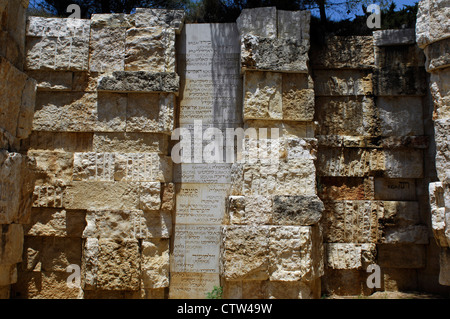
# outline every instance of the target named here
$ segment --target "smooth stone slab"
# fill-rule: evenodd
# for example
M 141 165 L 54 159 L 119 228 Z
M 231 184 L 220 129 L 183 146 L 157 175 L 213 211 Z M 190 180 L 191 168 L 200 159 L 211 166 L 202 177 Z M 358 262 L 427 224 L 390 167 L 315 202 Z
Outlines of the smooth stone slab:
M 391 30 L 386 30 L 374 31 L 373 34 L 374 44 L 377 46 L 401 45 L 415 44 L 415 29 L 389 29 Z
M 171 272 L 170 277 L 169 299 L 205 299 L 207 293 L 212 291 L 215 286 L 220 286 L 220 278 L 218 274 L 194 273 L 185 273 Z
M 181 183 L 199 183 L 204 184 L 208 183 L 221 184 L 227 184 L 231 182 L 231 168 L 232 164 L 222 163 L 224 164 L 184 164 L 176 165 L 174 171 L 174 182 Z

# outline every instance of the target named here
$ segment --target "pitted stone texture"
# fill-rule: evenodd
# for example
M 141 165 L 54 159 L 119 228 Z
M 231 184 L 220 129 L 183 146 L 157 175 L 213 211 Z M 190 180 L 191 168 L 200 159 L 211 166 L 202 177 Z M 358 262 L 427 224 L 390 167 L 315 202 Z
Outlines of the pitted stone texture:
M 449 118 L 450 116 L 450 68 L 446 68 L 430 74 L 430 89 L 433 100 L 434 105 L 433 120 Z
M 425 0 L 419 2 L 416 26 L 416 40 L 419 46 L 422 48 L 431 43 L 450 37 L 450 9 L 448 0 Z
M 169 287 L 169 239 L 154 239 L 152 240 L 143 240 L 141 247 L 141 265 L 142 287 L 147 289 L 149 288 L 153 289 Z
M 138 71 L 128 71 L 126 72 L 113 72 L 112 75 L 105 76 L 99 79 L 98 86 L 98 91 L 113 91 L 125 93 L 132 92 L 150 93 L 153 92 L 171 92 L 176 93 L 179 89 L 179 76 L 175 73 L 158 73 Z
M 426 92 L 426 73 L 424 68 L 420 67 L 402 67 L 390 68 L 386 67 L 386 68 L 375 69 L 374 74 L 374 80 L 373 82 L 375 94 L 379 96 L 395 96 L 400 95 L 423 96 Z
M 86 225 L 85 216 L 86 212 L 77 210 L 70 210 L 47 208 L 33 208 L 29 224 L 24 225 L 24 229 L 25 235 L 29 237 L 33 236 L 36 237 L 76 237 L 80 238 Z
M 429 72 L 433 72 L 440 69 L 445 68 L 450 66 L 450 38 L 449 38 L 433 43 L 427 46 L 424 51 L 426 56 L 426 70 Z
M 422 98 L 418 97 L 379 97 L 376 104 L 377 104 L 379 110 L 381 136 L 419 136 L 424 135 L 423 112 Z
M 324 206 L 321 200 L 315 196 L 279 196 L 274 196 L 273 203 L 273 223 L 277 225 L 300 225 L 305 226 L 317 224 L 322 216 Z
M 425 62 L 426 58 L 423 50 L 419 48 L 416 44 L 410 44 L 399 46 L 395 45 L 391 46 L 383 46 L 374 48 L 375 54 L 375 64 L 377 68 L 394 68 L 417 67 L 421 67 L 425 66 Z
M 168 147 L 169 137 L 163 134 L 143 133 L 118 133 L 94 133 L 92 140 L 92 149 L 96 152 L 118 152 L 122 153 L 133 152 L 139 153 L 154 152 L 161 154 L 168 154 L 169 146 Z
M 323 68 L 329 69 L 334 68 L 368 69 L 374 66 L 374 61 L 373 36 L 333 36 L 325 38 L 325 42 L 322 46 L 312 45 L 311 64 L 314 69 Z
M 246 72 L 244 80 L 245 93 L 244 94 L 244 119 L 282 119 L 282 76 L 280 73 L 264 72 Z
M 58 151 L 38 151 L 30 150 L 27 155 L 35 159 L 36 164 L 35 168 L 36 178 L 36 183 L 39 185 L 60 185 L 72 182 L 73 166 L 73 153 Z
M 434 236 L 437 243 L 440 247 L 450 247 L 450 236 L 446 237 L 446 230 L 450 229 L 450 226 L 447 226 L 446 219 L 446 212 L 445 199 L 444 195 L 445 191 L 442 182 L 429 183 L 430 204 L 431 212 L 431 224 Z
M 241 37 L 241 63 L 243 70 L 250 70 L 273 71 L 284 72 L 307 73 L 308 53 L 310 47 L 309 40 L 302 40 L 299 42 L 293 39 L 264 38 L 248 34 Z
M 314 74 L 315 92 L 316 96 L 346 96 L 369 95 L 373 95 L 372 80 L 372 74 L 365 71 L 351 70 L 316 70 Z
M 158 9 L 140 8 L 136 8 L 136 12 L 132 18 L 134 18 L 134 25 L 138 28 L 142 28 L 149 27 L 158 26 L 166 28 L 171 28 L 175 30 L 178 35 L 183 27 L 185 16 L 185 10 L 174 10 Z
M 48 18 L 43 17 L 29 16 L 27 21 L 26 36 L 29 37 L 85 37 L 89 37 L 90 29 L 90 20 L 74 19 Z
M 141 183 L 140 204 L 140 209 L 147 211 L 158 211 L 161 206 L 161 182 L 145 182 Z
M 256 36 L 267 38 L 277 38 L 277 11 L 276 7 L 267 7 L 265 8 L 243 9 L 239 17 L 236 22 L 240 35 L 244 35 L 249 34 Z
M 230 196 L 228 204 L 228 214 L 229 224 L 236 225 L 267 225 L 272 223 L 272 198 L 267 196 Z
M 415 29 L 398 29 L 400 30 L 392 29 L 388 29 L 390 30 L 373 31 L 374 46 L 379 46 L 402 45 L 415 44 Z
M 341 243 L 329 243 L 325 245 L 326 249 L 326 253 L 325 258 L 327 267 L 334 269 L 362 269 L 366 265 L 373 264 L 376 260 L 376 255 L 377 253 L 375 244 L 363 244 Z
M 282 111 L 284 120 L 301 121 L 312 121 L 314 118 L 314 109 L 315 105 L 314 96 L 315 98 L 314 89 L 314 84 L 311 76 L 304 74 L 282 74 Z
M 93 238 L 102 239 L 121 240 L 136 238 L 136 226 L 140 213 L 139 211 L 114 210 L 94 211 L 90 211 L 88 210 L 86 214 L 86 219 L 87 225 L 83 232 L 83 238 Z

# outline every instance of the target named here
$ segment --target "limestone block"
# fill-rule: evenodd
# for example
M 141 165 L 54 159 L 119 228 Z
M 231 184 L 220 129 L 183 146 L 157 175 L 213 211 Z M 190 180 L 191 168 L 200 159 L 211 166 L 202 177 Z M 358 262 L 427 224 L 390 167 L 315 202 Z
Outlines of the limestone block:
M 84 290 L 91 290 L 96 288 L 97 282 L 98 263 L 99 247 L 99 239 L 95 238 L 86 238 L 83 244 L 82 261 L 82 286 Z
M 35 180 L 33 169 L 34 163 L 27 157 L 18 153 L 10 153 L 4 150 L 0 152 L 0 224 L 19 223 L 27 223 L 31 210 L 32 197 Z
M 383 269 L 384 267 L 391 268 L 422 268 L 426 266 L 426 245 L 410 245 L 412 244 L 405 245 L 401 245 L 385 244 L 383 245 L 378 245 L 378 262 L 379 266 Z
M 302 40 L 299 42 L 293 39 L 267 38 L 247 34 L 241 37 L 241 65 L 243 70 L 253 70 L 286 72 L 307 73 L 308 69 L 307 64 L 309 59 L 308 52 L 310 47 L 309 40 Z
M 12 265 L 0 265 L 0 287 L 3 286 L 8 286 L 17 282 L 17 268 L 16 264 Z M 7 298 L 2 298 L 0 297 L 2 299 L 9 299 L 9 297 Z
M 318 279 L 311 282 L 296 281 L 292 282 L 276 281 L 269 281 L 267 284 L 267 299 L 316 299 L 320 298 L 320 280 Z
M 75 91 L 92 92 L 96 92 L 97 90 L 98 83 L 99 73 L 93 72 L 73 72 L 73 77 L 72 90 Z
M 222 232 L 222 242 L 223 248 L 221 260 L 222 264 L 221 273 L 226 280 L 265 280 L 269 278 L 269 244 L 270 226 L 236 226 L 224 226 Z
M 33 117 L 35 108 L 36 88 L 36 82 L 33 78 L 28 78 L 25 84 L 24 88 L 22 92 L 22 96 L 17 123 L 17 129 L 16 136 L 20 139 L 25 139 L 31 134 Z
M 198 273 L 184 273 L 170 272 L 170 280 L 169 299 L 203 299 L 206 297 L 206 293 L 211 292 L 215 286 L 220 287 L 220 279 L 218 274 Z
M 168 154 L 169 148 L 169 137 L 163 134 L 143 133 L 100 133 L 100 132 L 93 135 L 92 147 L 95 152 L 101 152 L 140 153 L 151 153 Z
M 140 197 L 140 209 L 147 211 L 158 211 L 161 206 L 161 183 L 157 182 L 145 182 L 140 184 L 140 192 L 141 190 Z
M 36 80 L 37 84 L 37 90 L 42 91 L 68 91 L 72 90 L 73 72 L 65 71 L 31 71 L 26 73 L 32 78 Z
M 140 298 L 143 299 L 167 299 L 166 294 L 166 290 L 165 288 L 147 289 L 143 289 L 142 287 L 140 293 L 141 291 Z
M 25 239 L 23 257 L 23 267 L 25 271 L 48 272 L 66 272 L 67 267 L 72 264 L 81 265 L 82 245 L 82 240 L 79 238 L 44 237 L 26 237 Z
M 136 8 L 136 12 L 134 15 L 134 24 L 137 28 L 141 28 L 159 26 L 166 28 L 171 28 L 175 30 L 178 35 L 183 27 L 185 16 L 185 11 L 183 10 L 152 9 L 148 8 Z
M 60 131 L 79 132 L 83 131 L 92 132 L 98 118 L 97 111 L 97 95 L 92 93 L 70 92 L 38 92 L 36 100 L 36 109 L 33 122 L 33 130 L 42 131 Z
M 448 38 L 438 42 L 432 43 L 426 47 L 424 51 L 427 59 L 426 62 L 426 69 L 428 72 L 432 72 L 436 70 L 450 66 L 450 39 Z
M 175 73 L 158 73 L 138 71 L 128 71 L 124 72 L 114 72 L 110 75 L 104 76 L 99 79 L 97 91 L 114 91 L 126 93 L 129 92 L 139 92 L 143 93 L 160 92 L 170 92 L 177 93 L 179 89 L 179 76 Z
M 324 201 L 325 209 L 321 223 L 323 227 L 323 231 L 324 241 L 330 243 L 376 243 L 381 236 L 380 231 L 379 218 L 383 217 L 383 208 L 378 202 L 358 200 L 346 200 L 342 201 Z
M 161 72 L 175 72 L 175 30 L 171 29 L 167 29 L 161 26 L 150 26 L 152 27 L 136 28 L 131 28 L 126 31 L 125 65 L 125 71 L 138 71 Z
M 377 124 L 376 108 L 373 98 L 364 96 L 360 97 L 339 97 L 316 97 L 317 111 L 317 119 L 319 123 L 318 131 L 324 135 L 372 136 L 376 134 Z
M 440 264 L 439 283 L 442 285 L 450 286 L 450 252 L 448 248 L 445 249 L 442 249 L 440 253 Z
M 172 235 L 172 216 L 170 212 L 162 211 L 146 211 L 142 212 L 135 212 L 135 231 L 136 238 L 145 240 L 147 239 L 170 238 Z
M 376 254 L 376 244 L 363 244 L 341 243 L 325 243 L 326 249 L 326 261 L 327 267 L 334 269 L 361 269 L 365 265 L 371 264 L 375 262 Z
M 423 110 L 422 99 L 419 97 L 379 97 L 376 104 L 379 110 L 380 121 L 381 125 L 381 134 L 384 136 L 389 136 L 424 135 L 423 126 Z
M 271 281 L 311 281 L 323 275 L 323 252 L 321 236 L 317 227 L 297 226 L 274 226 L 270 228 L 269 249 L 269 269 Z
M 391 151 L 385 152 L 385 168 L 386 170 L 384 174 L 385 177 L 396 178 L 423 178 L 423 150 L 393 150 Z
M 283 114 L 282 93 L 282 76 L 280 73 L 264 72 L 246 72 L 244 76 L 244 85 L 245 89 L 244 98 L 244 120 L 251 119 L 282 119 Z
M 303 121 L 312 121 L 314 118 L 314 109 L 315 105 L 314 98 L 314 84 L 311 77 L 305 74 L 282 74 L 282 111 L 284 120 Z
M 166 211 L 173 211 L 175 207 L 175 184 L 171 183 L 165 183 L 167 184 L 163 184 L 163 189 L 161 199 L 161 210 Z
M 80 238 L 86 225 L 85 216 L 85 211 L 70 210 L 47 208 L 33 208 L 29 224 L 24 225 L 24 232 L 26 236 L 31 237 L 75 237 Z
M 60 185 L 56 184 L 57 185 L 38 185 L 34 187 L 32 206 L 37 208 L 38 207 L 59 208 L 63 208 L 64 203 L 63 202 L 65 187 L 64 185 Z
M 63 204 L 66 209 L 78 209 L 101 210 L 129 210 L 138 209 L 139 201 L 139 187 L 136 183 L 122 182 L 95 182 L 75 181 L 66 187 L 63 198 Z
M 388 226 L 398 226 L 403 227 L 408 226 L 415 225 L 420 223 L 419 202 L 407 201 L 383 201 L 378 203 L 382 209 L 382 213 L 383 225 Z M 382 216 L 378 216 L 379 218 Z
M 366 71 L 348 70 L 317 70 L 314 72 L 315 94 L 318 96 L 346 96 L 369 95 L 373 94 L 372 81 L 372 74 Z
M 176 102 L 175 94 L 144 94 L 128 94 L 127 119 L 126 132 L 160 132 L 162 133 L 171 134 L 174 128 L 174 113 Z
M 128 103 L 129 100 L 125 94 L 120 94 L 105 92 L 100 92 L 97 94 L 96 117 L 96 122 L 93 128 L 94 131 L 101 132 L 116 132 L 125 131 L 126 127 L 126 118 Z
M 75 152 L 91 151 L 93 142 L 93 133 L 61 132 L 55 132 L 33 131 L 28 140 L 22 140 L 22 147 L 27 150 L 63 151 L 70 153 Z
M 265 196 L 231 196 L 229 199 L 229 214 L 228 218 L 230 224 L 235 225 L 267 225 L 272 223 L 272 198 Z
M 98 244 L 98 259 L 97 282 L 97 289 L 112 290 L 138 290 L 140 282 L 140 258 L 139 245 L 136 240 L 128 240 L 119 242 L 109 239 L 99 239 Z
M 273 203 L 273 223 L 276 225 L 296 225 L 307 226 L 317 224 L 321 218 L 324 206 L 321 200 L 316 196 L 279 196 L 274 196 Z
M 60 151 L 36 151 L 32 150 L 28 152 L 28 156 L 33 157 L 36 163 L 35 171 L 36 175 L 36 181 L 38 185 L 47 184 L 54 185 L 55 184 L 68 183 L 72 180 L 73 162 L 73 154 L 71 153 Z
M 2 102 L 0 108 L 0 119 L 1 127 L 14 136 L 16 135 L 19 115 L 22 103 L 22 98 L 27 80 L 27 75 L 17 69 L 9 62 L 4 58 L 0 56 L 0 76 L 3 80 L 2 88 L 0 91 L 0 98 Z
M 387 30 L 373 31 L 374 46 L 379 46 L 402 45 L 415 44 L 415 29 L 398 29 L 400 30 L 392 29 Z
M 321 46 L 312 46 L 311 63 L 314 69 L 321 68 L 328 68 L 326 69 L 337 68 L 368 69 L 374 66 L 374 58 L 373 37 L 369 36 L 334 36 L 325 38 L 325 44 Z
M 89 65 L 89 70 L 92 72 L 101 72 L 124 71 L 125 50 L 126 38 L 126 31 L 130 24 L 125 14 L 94 14 L 91 19 L 91 25 Z
M 298 41 L 306 40 L 310 40 L 310 28 L 311 12 L 307 11 L 291 11 L 277 10 L 277 37 L 285 39 L 294 39 Z
M 276 7 L 267 7 L 265 8 L 243 9 L 240 15 L 236 21 L 239 32 L 241 36 L 248 34 L 268 38 L 277 38 L 277 11 Z M 283 31 L 284 29 L 282 26 L 281 28 Z
M 359 270 L 349 269 L 339 270 L 341 269 L 327 269 L 325 275 L 322 279 L 322 288 L 324 293 L 332 295 L 347 296 L 365 296 L 369 295 L 373 293 L 372 289 L 369 289 L 366 284 L 367 277 L 369 274 Z M 356 285 L 355 283 L 360 283 Z
M 75 153 L 73 156 L 73 181 L 84 181 L 88 180 L 95 181 L 114 181 L 115 169 L 115 153 L 98 153 L 91 152 L 87 153 Z
M 449 109 L 450 101 L 450 68 L 446 68 L 436 72 L 431 73 L 430 78 L 430 85 L 429 83 L 431 94 L 433 99 L 434 107 L 433 119 L 442 119 L 450 117 L 450 107 Z
M 374 79 L 373 83 L 375 95 L 382 96 L 413 95 L 411 96 L 423 96 L 426 91 L 426 80 L 425 69 L 422 67 L 399 67 L 395 68 L 389 67 L 383 68 L 375 69 L 374 74 Z
M 416 200 L 416 185 L 414 179 L 404 179 L 378 178 L 374 178 L 374 193 L 375 199 L 390 200 Z
M 427 225 L 410 225 L 408 226 L 392 228 L 387 228 L 385 232 L 384 237 L 381 241 L 382 243 L 391 244 L 420 244 L 425 245 L 429 243 L 429 233 Z
M 375 47 L 375 64 L 377 68 L 394 68 L 417 67 L 421 67 L 425 66 L 425 55 L 422 49 L 420 49 L 415 43 L 410 45 L 396 46 L 389 46 Z
M 22 261 L 22 255 L 24 240 L 24 233 L 23 228 L 21 224 L 3 224 L 0 230 L 0 265 L 12 265 L 18 263 Z
M 437 243 L 441 247 L 446 247 L 450 246 L 450 240 L 446 236 L 445 232 L 447 227 L 446 222 L 446 213 L 444 193 L 444 188 L 442 182 L 429 183 L 430 209 L 431 207 L 431 224 L 434 237 Z
M 89 37 L 90 30 L 90 26 L 91 22 L 89 20 L 77 19 L 48 18 L 35 16 L 29 16 L 27 20 L 26 35 L 28 37 L 85 37 Z
M 100 210 L 92 211 L 88 210 L 86 213 L 86 221 L 87 225 L 82 234 L 83 238 L 96 238 L 100 239 L 123 240 L 136 238 L 136 226 L 140 219 L 141 212 L 137 211 L 117 210 Z
M 155 239 L 153 240 L 145 240 L 142 242 L 141 259 L 142 287 L 154 289 L 159 288 L 164 288 L 169 286 L 169 239 Z
M 318 177 L 318 195 L 324 202 L 330 200 L 356 200 L 373 199 L 373 178 L 337 177 Z
M 431 43 L 450 37 L 450 27 L 449 20 L 450 12 L 447 0 L 430 0 L 428 1 L 420 1 L 417 14 L 416 33 L 416 40 L 419 46 L 422 48 Z
M 434 121 L 435 138 L 436 146 L 436 169 L 439 180 L 446 183 L 450 182 L 450 161 L 447 159 L 450 154 L 450 141 L 448 135 L 448 131 L 450 128 L 450 119 L 440 119 Z

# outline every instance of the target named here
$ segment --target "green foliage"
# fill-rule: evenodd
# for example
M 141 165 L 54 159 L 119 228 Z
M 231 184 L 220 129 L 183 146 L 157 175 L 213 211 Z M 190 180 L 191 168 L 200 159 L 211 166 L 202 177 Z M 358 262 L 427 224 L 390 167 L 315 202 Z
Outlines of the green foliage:
M 221 287 L 214 286 L 212 292 L 206 293 L 206 298 L 209 299 L 223 299 L 223 288 Z

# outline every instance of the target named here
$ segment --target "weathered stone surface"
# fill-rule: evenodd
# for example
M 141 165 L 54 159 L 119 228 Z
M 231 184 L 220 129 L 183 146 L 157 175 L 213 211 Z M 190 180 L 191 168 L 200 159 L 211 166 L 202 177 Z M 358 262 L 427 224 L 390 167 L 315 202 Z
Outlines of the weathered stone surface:
M 230 196 L 228 204 L 229 210 L 228 214 L 229 223 L 233 225 L 267 225 L 272 223 L 272 198 L 265 196 Z
M 161 199 L 161 210 L 166 211 L 173 211 L 175 207 L 175 184 L 171 183 L 167 183 L 163 185 L 163 189 Z
M 378 263 L 381 268 L 387 267 L 388 268 L 421 268 L 425 267 L 426 263 L 426 245 L 398 245 L 386 244 L 384 245 L 378 245 Z
M 30 16 L 27 20 L 26 37 L 72 37 L 76 36 L 81 37 L 89 37 L 90 27 L 91 21 L 87 20 L 79 19 L 69 19 L 53 18 L 49 18 L 34 16 Z
M 161 26 L 151 26 L 153 27 L 137 28 L 131 28 L 126 31 L 125 65 L 125 71 L 138 71 L 161 72 L 175 72 L 175 30 L 171 29 L 167 29 Z
M 400 30 L 392 29 L 387 30 L 373 31 L 374 46 L 379 46 L 402 45 L 415 44 L 415 29 L 398 29 Z
M 61 132 L 55 132 L 33 131 L 29 138 L 22 141 L 21 146 L 23 150 L 56 151 L 76 152 L 91 151 L 93 142 L 93 133 Z
M 0 265 L 0 287 L 4 286 L 8 286 L 17 282 L 17 268 L 16 264 L 12 265 Z M 1 294 L 0 293 L 0 298 L 2 299 L 9 299 L 9 297 L 5 298 L 3 298 Z
M 73 154 L 61 151 L 35 151 L 33 150 L 28 152 L 28 156 L 34 157 L 36 164 L 35 168 L 36 178 L 36 183 L 39 185 L 49 184 L 50 185 L 58 185 L 68 183 L 72 180 L 73 166 Z
M 289 282 L 279 281 L 269 281 L 267 284 L 267 293 L 266 298 L 269 299 L 318 299 L 320 296 L 320 280 L 318 279 L 310 282 L 300 281 Z
M 431 224 L 434 237 L 437 243 L 441 247 L 450 247 L 450 238 L 447 238 L 446 233 L 445 234 L 447 228 L 446 221 L 446 213 L 444 193 L 444 188 L 442 182 L 429 183 L 430 208 L 431 210 Z
M 450 252 L 448 248 L 444 249 L 442 249 L 440 255 L 440 264 L 439 283 L 442 285 L 450 285 Z
M 448 135 L 448 131 L 450 128 L 450 119 L 440 119 L 434 121 L 434 125 L 436 146 L 436 169 L 439 180 L 446 183 L 450 182 L 450 161 L 447 159 L 450 154 L 450 141 Z
M 152 289 L 168 287 L 169 285 L 169 239 L 155 239 L 153 240 L 144 240 L 142 243 L 141 261 L 142 283 L 142 288 L 150 288 Z
M 96 238 L 100 239 L 123 240 L 136 238 L 136 227 L 140 213 L 139 211 L 114 210 L 96 211 L 90 211 L 88 210 L 86 214 L 86 219 L 87 225 L 82 234 L 83 238 Z
M 238 27 L 239 33 L 242 35 L 250 34 L 256 36 L 268 38 L 277 38 L 277 11 L 276 7 L 267 7 L 265 8 L 243 9 L 241 13 L 236 22 Z M 285 30 L 282 27 L 281 30 Z
M 322 216 L 324 206 L 321 200 L 315 196 L 274 196 L 273 203 L 273 223 L 277 225 L 300 225 L 305 226 L 317 224 Z
M 385 152 L 385 168 L 386 170 L 384 174 L 385 177 L 394 178 L 423 178 L 423 150 L 393 150 L 391 151 Z
M 140 191 L 141 189 L 140 198 L 140 209 L 147 211 L 158 211 L 161 206 L 161 183 L 157 182 L 145 182 L 140 184 Z
M 170 238 L 172 235 L 172 216 L 170 212 L 160 211 L 162 212 L 154 211 L 146 211 L 142 212 L 137 212 L 135 215 L 136 220 L 135 223 L 135 233 L 137 238 L 147 240 L 147 239 Z
M 322 242 L 320 232 L 317 227 L 293 226 L 274 226 L 270 228 L 269 239 L 269 272 L 271 281 L 311 281 L 318 278 L 323 275 L 323 253 Z
M 98 261 L 99 247 L 99 242 L 98 238 L 86 238 L 83 244 L 82 251 L 82 281 L 81 285 L 85 291 L 95 289 L 97 284 Z
M 212 291 L 215 286 L 220 287 L 220 279 L 218 274 L 196 273 L 184 273 L 170 272 L 170 282 L 169 299 L 204 299 L 206 296 L 206 294 Z
M 282 94 L 282 76 L 280 73 L 266 72 L 246 72 L 244 76 L 244 85 L 245 89 L 244 98 L 244 120 L 251 119 L 282 119 L 283 115 Z
M 426 71 L 431 72 L 450 66 L 450 39 L 448 38 L 438 42 L 432 43 L 426 47 L 424 51 L 427 59 L 426 62 Z
M 428 1 L 420 1 L 417 15 L 416 32 L 416 40 L 419 46 L 422 48 L 431 43 L 450 37 L 450 30 L 449 17 L 450 13 L 447 0 L 430 0 Z
M 334 269 L 361 269 L 365 265 L 374 264 L 377 252 L 375 244 L 364 244 L 342 243 L 325 243 L 326 251 L 325 259 L 327 267 Z
M 325 273 L 324 277 L 322 277 L 322 285 L 323 293 L 330 295 L 349 296 L 366 296 L 372 294 L 372 289 L 369 289 L 366 284 L 367 276 L 368 274 L 359 270 L 349 269 L 328 269 Z
M 416 184 L 414 179 L 402 179 L 380 178 L 375 178 L 374 183 L 374 193 L 375 199 L 388 200 L 416 200 Z
M 19 112 L 17 123 L 17 127 L 16 136 L 20 139 L 25 139 L 31 134 L 33 117 L 35 108 L 36 88 L 36 82 L 33 78 L 28 78 L 25 84 L 24 88 L 22 92 L 22 97 Z
M 29 224 L 24 225 L 24 232 L 26 236 L 57 237 L 81 237 L 86 224 L 84 211 L 69 210 L 48 208 L 33 208 Z
M 161 154 L 168 154 L 169 146 L 169 137 L 163 134 L 141 133 L 100 133 L 100 132 L 93 135 L 92 147 L 94 152 L 108 152 L 133 153 L 131 152 L 142 153 L 155 152 Z
M 425 55 L 422 49 L 421 49 L 415 44 L 406 45 L 398 46 L 397 45 L 389 46 L 375 47 L 375 64 L 377 68 L 390 68 L 394 67 L 398 68 L 413 67 L 421 67 L 425 66 Z
M 33 165 L 29 158 L 18 153 L 10 153 L 4 150 L 0 152 L 0 224 L 19 223 L 26 223 L 31 213 L 31 207 L 33 190 L 35 179 L 32 169 Z
M 93 128 L 91 130 L 99 132 L 113 132 L 124 131 L 126 127 L 126 113 L 127 111 L 129 98 L 124 94 L 120 94 L 105 92 L 98 92 L 97 97 L 96 109 L 94 114 L 96 117 L 96 121 Z
M 380 122 L 381 126 L 380 131 L 383 136 L 391 136 L 424 135 L 423 124 L 423 111 L 422 99 L 419 97 L 379 97 L 377 100 L 377 106 L 379 110 Z
M 158 73 L 138 71 L 128 71 L 126 72 L 113 72 L 112 75 L 104 76 L 99 79 L 98 86 L 98 91 L 113 91 L 126 93 L 129 92 L 139 92 L 143 93 L 160 92 L 178 92 L 179 88 L 179 76 L 175 73 Z
M 21 224 L 2 224 L 0 230 L 0 265 L 12 265 L 22 261 L 22 255 L 24 239 L 24 233 L 23 228 Z
M 366 71 L 344 70 L 317 70 L 314 72 L 315 94 L 318 96 L 346 96 L 369 95 L 373 95 L 372 80 L 372 74 Z
M 373 67 L 374 63 L 374 59 L 373 38 L 370 36 L 334 36 L 325 38 L 325 42 L 323 46 L 313 45 L 311 51 L 311 64 L 314 69 L 321 68 L 342 68 L 365 69 Z
M 315 105 L 314 98 L 314 84 L 311 77 L 305 74 L 282 74 L 282 111 L 284 120 L 301 121 L 312 121 L 314 118 L 314 109 Z
M 434 108 L 433 119 L 442 119 L 450 117 L 450 107 L 449 109 L 450 101 L 450 68 L 446 68 L 436 72 L 431 73 L 430 77 L 430 81 L 429 85 L 432 97 L 433 97 Z
M 400 95 L 423 96 L 426 92 L 426 76 L 425 69 L 421 67 L 403 67 L 391 68 L 385 67 L 387 68 L 377 68 L 374 72 L 374 80 L 373 82 L 375 94 L 379 96 L 395 96 Z
M 137 28 L 141 28 L 151 26 L 159 26 L 167 28 L 171 28 L 175 30 L 178 35 L 180 33 L 184 23 L 185 15 L 186 14 L 184 10 L 172 10 L 160 9 L 140 8 L 136 8 L 136 12 L 132 18 L 134 18 L 134 24 Z
M 49 90 L 53 91 L 68 91 L 72 90 L 73 72 L 65 71 L 67 72 L 55 71 L 31 71 L 27 73 L 30 77 L 36 80 L 37 84 L 37 90 L 41 91 L 45 91 Z
M 410 244 L 427 245 L 429 242 L 429 233 L 427 225 L 410 225 L 403 227 L 397 227 L 392 229 L 388 228 L 385 233 L 382 243 L 391 244 Z
M 66 209 L 79 209 L 102 210 L 129 210 L 138 209 L 139 201 L 139 188 L 136 183 L 122 182 L 91 182 L 75 181 L 68 185 L 64 192 L 64 202 L 63 204 Z
M 38 185 L 34 187 L 33 198 L 33 207 L 63 208 L 63 201 L 65 186 L 56 184 L 57 185 Z
M 277 37 L 284 39 L 296 39 L 297 41 L 308 40 L 310 39 L 310 28 L 311 12 L 307 11 L 291 11 L 277 10 Z
M 241 37 L 241 63 L 243 70 L 253 70 L 286 72 L 307 73 L 308 53 L 310 47 L 309 40 L 301 40 L 300 42 L 293 39 L 265 38 L 248 34 Z
M 82 240 L 79 238 L 44 237 L 26 237 L 25 239 L 23 255 L 23 267 L 25 271 L 46 272 L 66 272 L 66 269 L 69 265 L 74 264 L 81 265 L 82 245 Z

